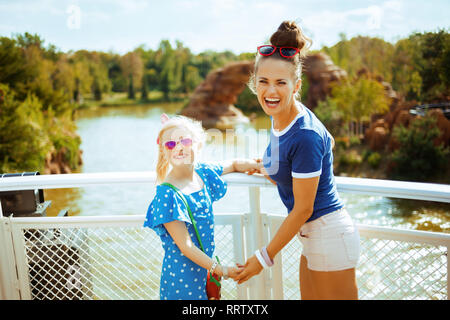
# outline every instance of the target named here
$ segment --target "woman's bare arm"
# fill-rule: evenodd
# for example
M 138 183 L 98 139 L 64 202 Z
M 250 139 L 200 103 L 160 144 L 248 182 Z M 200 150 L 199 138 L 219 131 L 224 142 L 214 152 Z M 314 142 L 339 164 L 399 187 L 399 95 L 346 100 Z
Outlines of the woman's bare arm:
M 293 178 L 293 190 L 295 202 L 292 210 L 284 220 L 277 232 L 267 247 L 267 253 L 272 260 L 292 239 L 299 230 L 302 225 L 307 221 L 312 214 L 315 198 L 320 177 L 314 177 L 312 178 L 301 179 Z M 255 255 L 254 255 L 248 259 L 244 266 L 244 270 L 236 277 L 236 281 L 240 284 L 246 281 L 255 275 L 260 273 L 263 268 L 257 259 Z

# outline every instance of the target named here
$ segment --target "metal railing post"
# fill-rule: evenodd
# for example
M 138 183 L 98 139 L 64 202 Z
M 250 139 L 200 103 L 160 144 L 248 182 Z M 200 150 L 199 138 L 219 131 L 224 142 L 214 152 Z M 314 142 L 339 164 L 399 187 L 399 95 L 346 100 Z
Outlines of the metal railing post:
M 23 300 L 32 300 L 30 288 L 29 270 L 27 260 L 25 244 L 24 235 L 23 237 L 22 229 L 13 223 L 13 217 L 9 216 L 9 221 L 11 232 L 12 242 L 14 250 L 15 263 L 17 271 L 18 286 L 20 291 L 20 298 Z
M 20 299 L 20 293 L 18 285 L 17 275 L 15 265 L 15 257 L 11 233 L 11 229 L 7 218 L 0 218 L 0 300 L 16 300 Z
M 264 245 L 263 233 L 264 233 L 261 213 L 260 200 L 260 187 L 249 187 L 249 191 L 250 213 L 248 222 L 247 242 L 247 259 L 253 255 L 255 251 Z M 266 286 L 266 272 L 262 271 L 259 275 L 249 280 L 250 295 L 248 299 L 267 299 Z

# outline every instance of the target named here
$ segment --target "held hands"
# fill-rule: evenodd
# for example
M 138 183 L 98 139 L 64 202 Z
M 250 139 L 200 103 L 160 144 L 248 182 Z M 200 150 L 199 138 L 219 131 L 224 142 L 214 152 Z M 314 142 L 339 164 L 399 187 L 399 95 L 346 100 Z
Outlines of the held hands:
M 234 161 L 234 166 L 237 172 L 244 172 L 248 174 L 248 175 L 252 175 L 256 173 L 261 173 L 264 168 L 263 166 L 262 159 L 239 159 Z
M 230 278 L 236 281 L 236 277 L 242 272 L 243 268 L 243 266 L 238 264 L 237 263 L 237 267 L 228 267 L 228 274 L 229 278 Z
M 262 271 L 263 267 L 259 262 L 255 255 L 254 255 L 248 259 L 244 266 L 236 262 L 236 267 L 226 267 L 228 276 L 239 284 L 241 284 L 245 282 Z M 224 277 L 224 271 L 222 266 L 216 272 L 220 277 Z
M 228 276 L 230 278 L 234 280 L 236 280 L 236 278 L 240 273 L 243 269 L 243 266 L 239 264 L 236 264 L 236 267 L 230 266 L 225 267 L 221 266 L 215 270 L 215 274 L 216 274 L 220 277 Z
M 240 267 L 244 267 L 242 268 L 241 268 L 238 274 L 235 278 L 232 278 L 239 284 L 243 284 L 241 283 L 245 282 L 262 271 L 263 267 L 262 266 L 259 262 L 255 255 L 251 256 L 246 262 L 244 266 L 237 264 Z
M 245 172 L 249 175 L 252 175 L 256 173 L 262 175 L 266 178 L 272 183 L 276 185 L 276 182 L 271 179 L 267 171 L 264 166 L 261 158 L 256 158 L 258 159 L 249 160 L 251 159 L 246 160 L 246 168 L 241 172 Z
M 259 274 L 263 268 L 254 255 L 247 260 L 246 265 L 242 265 L 236 262 L 236 267 L 228 266 L 226 267 L 226 271 L 228 278 L 232 279 L 240 284 L 248 280 L 255 275 Z M 215 270 L 215 274 L 216 274 L 220 277 L 225 277 L 224 271 L 225 267 L 221 266 Z

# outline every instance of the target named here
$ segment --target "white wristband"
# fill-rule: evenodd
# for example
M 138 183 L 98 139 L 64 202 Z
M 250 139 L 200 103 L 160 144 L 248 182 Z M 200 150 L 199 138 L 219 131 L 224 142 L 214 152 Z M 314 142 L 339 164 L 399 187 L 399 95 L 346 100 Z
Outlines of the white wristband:
M 213 263 L 209 271 L 210 271 L 211 274 L 214 274 L 214 271 L 218 264 L 218 263 L 217 261 L 213 261 Z
M 224 281 L 225 279 L 226 281 L 229 277 L 228 272 L 228 267 L 224 266 L 222 266 L 223 274 Z
M 256 250 L 255 253 L 255 255 L 262 266 L 262 267 L 266 269 L 267 268 L 269 268 L 261 254 L 260 250 Z

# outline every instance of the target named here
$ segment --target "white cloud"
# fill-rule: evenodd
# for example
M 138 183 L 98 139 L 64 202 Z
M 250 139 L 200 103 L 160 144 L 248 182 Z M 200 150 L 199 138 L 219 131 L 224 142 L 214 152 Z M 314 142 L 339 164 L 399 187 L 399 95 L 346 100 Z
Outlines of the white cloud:
M 363 34 L 375 36 L 379 33 L 383 33 L 388 27 L 392 29 L 400 25 L 405 23 L 405 18 L 403 14 L 404 5 L 402 1 L 393 0 L 384 2 L 377 5 L 372 5 L 365 7 L 358 8 L 341 11 L 334 11 L 326 10 L 315 14 L 309 15 L 304 18 L 304 24 L 308 29 L 312 31 L 315 44 L 315 48 L 319 48 L 318 44 L 325 44 L 329 45 L 337 40 L 338 33 L 342 32 L 350 36 L 359 34 Z

